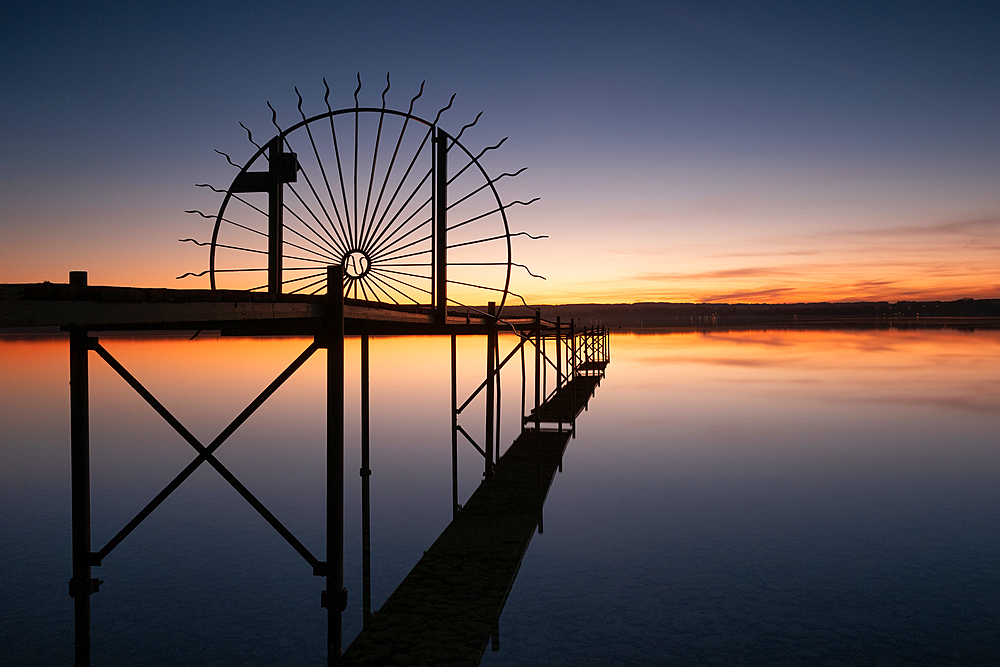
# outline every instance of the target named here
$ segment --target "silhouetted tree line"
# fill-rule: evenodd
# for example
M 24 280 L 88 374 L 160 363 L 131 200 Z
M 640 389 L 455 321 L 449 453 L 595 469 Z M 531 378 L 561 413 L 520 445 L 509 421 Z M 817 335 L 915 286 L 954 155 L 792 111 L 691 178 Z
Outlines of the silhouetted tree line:
M 542 307 L 543 318 L 553 321 L 557 316 L 567 323 L 571 317 L 583 325 L 600 324 L 614 328 L 664 328 L 685 327 L 704 328 L 747 327 L 762 325 L 789 325 L 932 326 L 943 319 L 976 321 L 986 319 L 1000 319 L 1000 299 L 962 299 L 954 301 L 916 301 L 882 302 L 767 304 L 717 304 L 661 303 L 549 305 Z M 504 316 L 530 315 L 531 311 L 521 306 L 506 306 Z

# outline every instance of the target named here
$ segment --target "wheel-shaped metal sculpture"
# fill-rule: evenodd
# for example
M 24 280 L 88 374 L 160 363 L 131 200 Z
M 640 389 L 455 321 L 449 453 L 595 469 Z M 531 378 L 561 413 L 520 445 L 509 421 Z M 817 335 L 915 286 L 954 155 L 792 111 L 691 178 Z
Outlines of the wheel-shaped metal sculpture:
M 492 178 L 479 161 L 483 154 L 502 145 L 502 141 L 475 154 L 460 142 L 462 134 L 479 120 L 479 116 L 452 137 L 438 125 L 451 100 L 431 121 L 412 113 L 423 91 L 423 84 L 405 112 L 387 108 L 388 76 L 380 107 L 362 107 L 357 98 L 362 86 L 359 75 L 354 107 L 331 109 L 327 85 L 325 111 L 307 118 L 298 95 L 299 121 L 282 130 L 271 107 L 275 135 L 261 145 L 246 131 L 257 150 L 241 167 L 233 182 L 225 193 L 217 216 L 210 244 L 209 273 L 211 288 L 257 290 L 285 294 L 314 294 L 326 292 L 327 265 L 343 265 L 345 298 L 396 305 L 434 306 L 442 315 L 449 304 L 471 305 L 494 301 L 501 309 L 508 296 L 513 265 L 510 229 L 505 209 L 521 202 L 503 203 L 494 184 L 521 171 Z

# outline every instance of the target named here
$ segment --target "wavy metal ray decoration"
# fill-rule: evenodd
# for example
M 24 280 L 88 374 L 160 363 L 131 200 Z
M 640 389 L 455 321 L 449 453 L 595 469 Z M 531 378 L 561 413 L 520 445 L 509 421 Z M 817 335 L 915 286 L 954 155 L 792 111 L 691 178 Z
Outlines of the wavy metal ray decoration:
M 424 90 L 424 81 L 404 112 L 387 106 L 390 84 L 388 73 L 379 106 L 361 106 L 362 80 L 358 72 L 353 106 L 335 109 L 330 104 L 330 87 L 323 78 L 325 111 L 310 117 L 304 109 L 305 99 L 296 86 L 298 121 L 282 129 L 274 106 L 267 102 L 275 135 L 263 143 L 256 142 L 248 126 L 239 123 L 256 152 L 241 166 L 226 153 L 216 151 L 240 171 L 226 191 L 205 183 L 197 184 L 224 195 L 218 213 L 211 216 L 195 209 L 189 212 L 215 221 L 211 242 L 182 239 L 211 248 L 207 271 L 188 272 L 178 278 L 209 275 L 211 288 L 262 290 L 287 294 L 317 294 L 326 291 L 326 265 L 341 264 L 345 267 L 344 293 L 347 298 L 394 305 L 432 306 L 443 315 L 448 305 L 480 304 L 491 299 L 501 307 L 510 293 L 512 268 L 523 269 L 530 277 L 545 279 L 512 259 L 512 237 L 545 238 L 509 229 L 507 209 L 536 201 L 504 203 L 495 186 L 500 179 L 517 177 L 525 168 L 491 177 L 480 160 L 487 152 L 499 149 L 507 138 L 473 153 L 459 140 L 480 121 L 482 111 L 452 138 L 438 123 L 453 105 L 455 95 L 428 120 L 413 111 Z

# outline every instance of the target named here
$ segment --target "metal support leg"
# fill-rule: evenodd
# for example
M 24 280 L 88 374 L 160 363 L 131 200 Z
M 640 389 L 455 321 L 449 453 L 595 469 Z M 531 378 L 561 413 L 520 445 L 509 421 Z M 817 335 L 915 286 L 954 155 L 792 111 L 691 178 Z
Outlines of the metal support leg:
M 521 419 L 520 432 L 523 434 L 525 427 L 526 396 L 526 370 L 524 346 L 522 341 L 520 348 L 521 374 Z
M 70 596 L 74 598 L 75 618 L 75 665 L 80 666 L 89 666 L 91 637 L 90 618 L 90 596 L 93 591 L 90 560 L 91 542 L 89 445 L 89 401 L 88 336 L 85 330 L 76 329 L 70 332 L 71 497 L 72 507 L 72 578 L 69 585 Z
M 69 345 L 70 369 L 71 482 L 72 542 L 72 577 L 69 583 L 69 594 L 74 600 L 75 662 L 76 666 L 89 666 L 91 641 L 90 596 L 97 591 L 100 581 L 91 577 L 91 536 L 89 430 L 89 375 L 88 354 L 90 345 L 87 331 L 82 329 L 71 329 Z M 82 287 L 87 285 L 87 272 L 75 271 L 69 274 L 69 285 Z
M 540 432 L 540 413 L 539 411 L 541 400 L 541 323 L 540 310 L 536 308 L 535 313 L 534 331 L 535 341 L 535 371 L 534 375 L 535 383 L 535 430 Z
M 326 342 L 327 352 L 327 490 L 326 589 L 323 594 L 322 605 L 328 609 L 328 663 L 335 666 L 340 661 L 342 642 L 342 616 L 347 600 L 347 592 L 343 585 L 344 460 L 344 330 L 343 307 L 343 266 L 329 266 L 328 271 L 328 288 L 327 311 L 320 334 Z
M 556 392 L 561 392 L 563 385 L 562 354 L 561 349 L 562 345 L 561 336 L 561 318 L 557 316 L 556 321 L 556 330 L 555 334 L 556 348 Z M 561 434 L 563 425 L 561 410 L 559 411 L 558 430 Z
M 502 367 L 499 355 L 498 328 L 494 325 L 492 333 L 495 376 L 495 395 L 496 399 L 495 410 L 495 453 L 494 460 L 498 461 L 501 454 L 501 430 L 502 422 L 501 418 L 502 412 L 501 406 L 502 400 L 502 386 L 501 381 Z
M 363 627 L 367 627 L 372 615 L 371 608 L 371 537 L 370 514 L 370 401 L 369 364 L 369 336 L 364 334 L 361 338 L 361 465 L 362 515 L 362 535 L 363 605 Z
M 576 394 L 578 383 L 575 382 L 578 372 L 577 367 L 578 363 L 577 352 L 577 340 L 575 328 L 575 320 L 571 318 L 569 329 L 569 352 L 571 360 L 569 366 L 570 378 L 572 382 L 572 404 L 576 407 Z M 575 416 L 573 417 L 572 430 L 575 437 Z
M 489 302 L 488 310 L 491 320 L 491 327 L 487 337 L 487 359 L 486 372 L 487 376 L 486 395 L 486 420 L 485 447 L 486 451 L 485 476 L 488 478 L 492 476 L 494 459 L 494 441 L 495 395 L 495 367 L 496 357 L 494 352 L 496 341 L 496 323 L 492 320 L 495 316 L 495 302 Z

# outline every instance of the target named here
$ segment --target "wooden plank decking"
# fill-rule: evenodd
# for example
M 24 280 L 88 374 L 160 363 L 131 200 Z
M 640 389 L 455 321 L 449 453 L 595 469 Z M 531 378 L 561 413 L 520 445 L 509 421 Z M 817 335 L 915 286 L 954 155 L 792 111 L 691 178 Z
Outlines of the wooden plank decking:
M 602 375 L 577 375 L 551 394 L 549 398 L 536 409 L 532 410 L 524 419 L 525 424 L 535 423 L 536 419 L 540 424 L 572 423 L 586 407 L 589 400 L 594 393 L 601 380 Z

